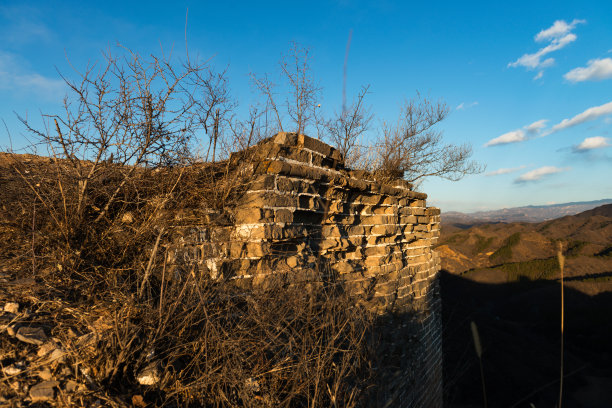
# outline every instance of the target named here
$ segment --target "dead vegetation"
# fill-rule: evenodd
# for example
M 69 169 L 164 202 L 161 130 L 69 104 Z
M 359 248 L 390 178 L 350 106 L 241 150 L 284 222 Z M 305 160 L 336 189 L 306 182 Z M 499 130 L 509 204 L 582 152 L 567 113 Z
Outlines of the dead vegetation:
M 161 406 L 357 406 L 369 381 L 367 334 L 373 320 L 352 302 L 323 264 L 317 268 L 318 284 L 289 282 L 282 274 L 264 287 L 248 287 L 223 280 L 213 280 L 192 265 L 169 271 L 167 249 L 179 214 L 190 213 L 202 223 L 231 221 L 228 209 L 248 183 L 253 170 L 247 154 L 237 160 L 218 160 L 228 147 L 245 148 L 259 141 L 266 127 L 256 109 L 245 122 L 226 115 L 228 105 L 223 74 L 216 74 L 209 65 L 186 61 L 179 69 L 164 58 L 144 58 L 126 49 L 119 57 L 104 55 L 104 64 L 87 69 L 76 83 L 66 79 L 71 92 L 65 101 L 63 115 L 44 117 L 47 127 L 39 129 L 24 119 L 26 128 L 50 154 L 50 158 L 3 153 L 1 177 L 2 278 L 0 303 L 7 305 L 1 315 L 0 396 L 13 406 L 35 403 L 56 405 Z M 199 163 L 189 150 L 196 131 L 208 135 L 207 164 Z

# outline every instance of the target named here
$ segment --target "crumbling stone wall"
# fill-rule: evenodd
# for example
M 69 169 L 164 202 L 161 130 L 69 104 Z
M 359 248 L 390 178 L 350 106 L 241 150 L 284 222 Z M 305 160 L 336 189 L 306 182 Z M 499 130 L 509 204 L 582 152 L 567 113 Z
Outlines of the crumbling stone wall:
M 386 328 L 380 332 L 386 347 L 382 351 L 380 371 L 384 371 L 384 389 L 379 390 L 375 403 L 383 406 L 410 407 L 438 407 L 442 405 L 442 358 L 440 310 L 441 306 L 437 276 L 440 266 L 439 256 L 432 248 L 439 236 L 440 209 L 426 206 L 426 194 L 413 191 L 407 182 L 399 180 L 386 184 L 377 182 L 366 172 L 345 170 L 342 155 L 329 145 L 303 135 L 280 133 L 247 151 L 234 155 L 231 160 L 239 161 L 248 158 L 253 176 L 237 204 L 231 211 L 231 217 L 223 222 L 207 222 L 181 229 L 180 250 L 175 251 L 174 262 L 199 265 L 200 271 L 213 277 L 236 280 L 245 285 L 264 284 L 267 279 L 283 274 L 294 280 L 318 280 L 322 268 L 333 273 L 355 298 L 380 314 Z

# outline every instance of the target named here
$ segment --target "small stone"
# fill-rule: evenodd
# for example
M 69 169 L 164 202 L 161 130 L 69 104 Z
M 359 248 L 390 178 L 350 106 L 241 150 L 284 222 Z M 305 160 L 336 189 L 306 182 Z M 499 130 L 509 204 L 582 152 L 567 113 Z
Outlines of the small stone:
M 295 268 L 298 264 L 298 257 L 294 256 L 290 256 L 292 257 L 288 257 L 286 260 L 287 265 L 291 268 Z
M 55 398 L 55 392 L 54 388 L 60 384 L 56 381 L 44 381 L 36 385 L 31 388 L 29 394 L 33 402 L 37 402 L 49 400 Z
M 65 385 L 65 387 L 64 387 L 67 392 L 73 392 L 77 389 L 78 385 L 79 384 L 72 380 L 69 380 Z
M 37 353 L 38 357 L 43 357 L 45 356 L 55 349 L 56 349 L 56 344 L 53 342 L 49 341 L 49 342 L 44 343 L 39 349 Z
M 52 379 L 53 377 L 51 371 L 48 369 L 50 368 L 45 367 L 37 373 L 39 378 L 40 378 L 43 380 L 48 381 Z
M 73 374 L 71 368 L 66 366 L 62 366 L 64 367 L 62 368 L 60 374 L 65 377 L 72 376 Z
M 14 314 L 18 314 L 19 308 L 19 304 L 15 302 L 7 302 L 4 306 L 4 311 L 10 313 Z
M 153 385 L 159 382 L 161 378 L 160 377 L 160 372 L 158 363 L 154 362 L 147 366 L 138 374 L 136 378 L 139 384 L 144 385 Z
M 63 349 L 57 348 L 56 347 L 51 353 L 48 361 L 51 362 L 55 361 L 59 362 L 63 362 L 65 357 L 66 353 Z
M 12 337 L 14 337 L 16 334 L 16 326 L 14 325 L 8 325 L 6 329 L 8 335 Z
M 134 222 L 134 215 L 131 213 L 133 212 L 127 211 L 129 212 L 124 213 L 121 220 L 122 223 L 130 224 Z
M 43 329 L 39 327 L 27 327 L 23 326 L 25 327 L 20 327 L 16 334 L 17 339 L 30 344 L 41 345 L 48 339 Z
M 134 395 L 132 398 L 132 403 L 134 407 L 141 408 L 146 408 L 147 405 L 144 399 L 141 395 Z
M 12 365 L 3 368 L 3 371 L 6 375 L 11 376 L 18 375 L 23 372 L 25 369 L 24 365 L 18 364 L 10 364 Z

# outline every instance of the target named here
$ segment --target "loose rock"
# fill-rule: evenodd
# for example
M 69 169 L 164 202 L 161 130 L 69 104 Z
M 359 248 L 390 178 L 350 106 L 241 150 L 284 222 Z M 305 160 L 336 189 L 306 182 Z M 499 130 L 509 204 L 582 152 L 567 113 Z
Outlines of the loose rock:
M 51 352 L 51 353 L 49 357 L 49 362 L 57 361 L 60 362 L 64 361 L 64 360 L 66 353 L 63 349 L 57 348 Z
M 43 357 L 45 356 L 55 349 L 56 349 L 56 345 L 55 343 L 50 341 L 43 344 L 39 349 L 37 353 L 38 357 Z
M 74 381 L 73 380 L 69 380 L 65 385 L 65 387 L 64 387 L 67 392 L 74 392 L 77 388 L 78 384 Z
M 40 378 L 43 380 L 48 381 L 52 379 L 52 374 L 49 368 L 45 367 L 37 373 L 39 378 Z
M 15 302 L 7 302 L 4 306 L 3 310 L 6 312 L 14 314 L 18 314 L 19 308 L 19 304 Z
M 17 375 L 21 373 L 25 370 L 25 366 L 24 366 L 20 364 L 10 364 L 12 365 L 3 368 L 3 372 L 7 375 L 10 376 Z
M 160 374 L 159 365 L 157 362 L 153 362 L 144 368 L 137 376 L 137 380 L 139 384 L 144 385 L 154 385 L 160 381 Z
M 16 334 L 17 329 L 15 325 L 9 325 L 6 329 L 8 335 L 12 337 L 14 337 Z
M 56 381 L 44 381 L 32 387 L 29 393 L 32 400 L 34 402 L 46 401 L 47 400 L 54 399 L 55 395 L 55 392 L 54 388 L 60 384 Z
M 20 327 L 16 334 L 17 339 L 30 344 L 41 345 L 48 339 L 43 329 L 39 327 Z

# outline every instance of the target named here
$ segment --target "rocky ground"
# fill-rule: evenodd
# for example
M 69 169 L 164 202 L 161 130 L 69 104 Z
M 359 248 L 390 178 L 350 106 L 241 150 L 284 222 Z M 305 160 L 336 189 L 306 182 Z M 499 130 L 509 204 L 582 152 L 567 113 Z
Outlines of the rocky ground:
M 89 316 L 73 310 L 60 300 L 53 302 L 40 302 L 35 295 L 36 291 L 41 289 L 33 279 L 11 280 L 10 274 L 0 273 L 0 283 L 5 289 L 0 292 L 0 406 L 15 407 L 92 406 L 126 406 L 125 402 L 116 399 L 108 395 L 103 388 L 92 379 L 92 368 L 83 361 L 82 356 L 95 352 L 98 339 L 108 331 L 113 329 L 108 319 L 101 317 L 88 324 Z M 142 384 L 151 384 L 156 382 L 157 372 L 141 372 L 137 380 Z M 132 397 L 132 406 L 146 406 L 141 395 L 135 393 Z M 9 292 L 18 299 L 6 299 Z

